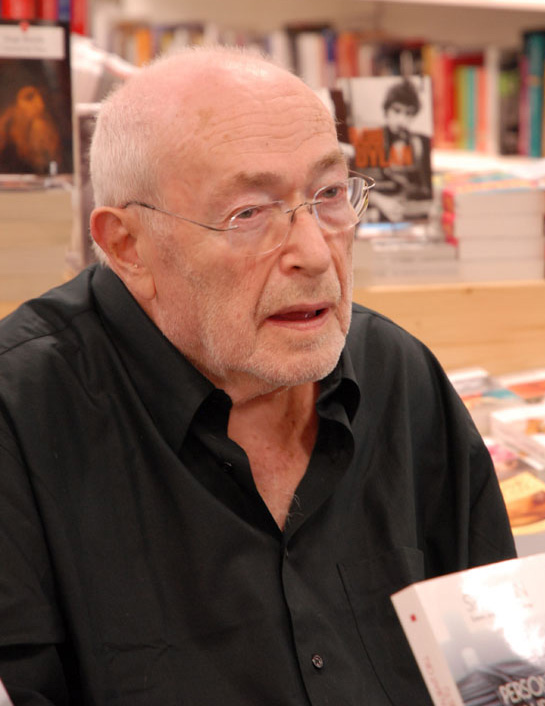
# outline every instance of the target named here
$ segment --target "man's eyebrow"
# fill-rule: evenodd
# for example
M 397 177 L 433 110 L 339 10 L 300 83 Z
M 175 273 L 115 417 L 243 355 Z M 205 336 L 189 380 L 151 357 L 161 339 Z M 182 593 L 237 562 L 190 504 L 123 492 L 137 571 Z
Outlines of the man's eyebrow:
M 236 173 L 220 186 L 215 195 L 220 198 L 232 195 L 234 191 L 255 188 L 270 188 L 281 185 L 285 178 L 280 172 L 266 171 L 260 171 L 252 172 L 242 171 Z M 335 151 L 323 157 L 310 167 L 309 172 L 312 176 L 318 175 L 332 167 L 340 166 L 347 167 L 347 162 L 345 157 L 341 151 Z

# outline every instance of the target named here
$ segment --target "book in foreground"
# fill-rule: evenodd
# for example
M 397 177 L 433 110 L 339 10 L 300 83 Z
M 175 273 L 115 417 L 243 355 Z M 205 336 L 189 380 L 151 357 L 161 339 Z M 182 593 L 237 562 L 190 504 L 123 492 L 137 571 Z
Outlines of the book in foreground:
M 0 706 L 13 706 L 13 704 L 1 680 L 0 681 Z
M 392 601 L 435 706 L 509 706 L 514 703 L 529 706 L 545 706 L 545 593 L 542 588 L 545 572 L 545 554 L 537 554 L 523 558 L 514 559 L 455 573 L 416 583 L 394 594 Z

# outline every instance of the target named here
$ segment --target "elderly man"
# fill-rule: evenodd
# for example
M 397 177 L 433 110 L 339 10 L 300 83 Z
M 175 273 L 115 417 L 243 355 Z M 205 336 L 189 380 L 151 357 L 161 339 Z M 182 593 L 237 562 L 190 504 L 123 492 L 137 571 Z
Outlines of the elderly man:
M 513 556 L 513 543 L 494 472 L 483 443 L 431 352 L 381 315 L 351 304 L 351 250 L 354 228 L 366 206 L 370 181 L 348 175 L 328 110 L 299 79 L 257 57 L 230 50 L 209 49 L 182 53 L 142 70 L 108 98 L 101 110 L 90 155 L 96 203 L 91 226 L 104 263 L 19 309 L 0 326 L 0 642 L 0 675 L 16 705 L 133 706 L 339 706 L 428 704 L 429 699 L 389 601 L 391 593 L 415 580 Z

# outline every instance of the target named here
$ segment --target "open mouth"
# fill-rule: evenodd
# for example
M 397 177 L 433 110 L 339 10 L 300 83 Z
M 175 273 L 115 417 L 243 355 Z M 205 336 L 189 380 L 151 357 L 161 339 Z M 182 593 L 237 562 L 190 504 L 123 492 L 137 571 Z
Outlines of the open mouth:
M 300 322 L 298 321 L 304 322 L 316 320 L 324 316 L 327 309 L 325 308 L 318 308 L 320 309 L 306 310 L 299 310 L 280 312 L 269 317 L 271 321 Z

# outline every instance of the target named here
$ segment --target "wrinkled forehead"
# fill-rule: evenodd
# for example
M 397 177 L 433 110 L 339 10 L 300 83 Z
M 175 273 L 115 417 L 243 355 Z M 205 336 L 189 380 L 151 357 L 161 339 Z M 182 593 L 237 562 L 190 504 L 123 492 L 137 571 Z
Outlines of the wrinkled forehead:
M 144 87 L 148 94 L 140 93 L 139 100 L 145 100 L 157 137 L 157 162 L 160 166 L 160 179 L 163 184 L 169 180 L 194 179 L 233 167 L 234 161 L 243 170 L 265 160 L 272 169 L 293 158 L 301 165 L 316 160 L 317 147 L 327 154 L 338 148 L 335 123 L 328 109 L 320 98 L 299 79 L 285 71 L 270 66 L 250 65 L 235 70 L 212 70 L 205 66 L 183 76 L 172 74 L 161 76 Z

